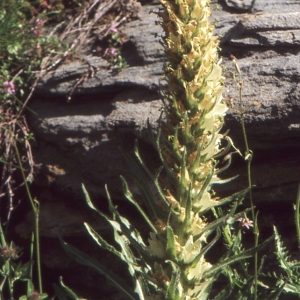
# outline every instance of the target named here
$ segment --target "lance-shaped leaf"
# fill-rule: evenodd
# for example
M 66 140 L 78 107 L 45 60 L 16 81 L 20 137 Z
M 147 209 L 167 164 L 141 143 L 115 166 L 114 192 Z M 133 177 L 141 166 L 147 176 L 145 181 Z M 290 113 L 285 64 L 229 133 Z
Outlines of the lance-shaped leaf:
M 168 224 L 166 227 L 167 237 L 167 247 L 166 251 L 167 257 L 171 259 L 172 261 L 177 262 L 176 245 L 176 243 L 174 233 L 172 227 L 171 228 Z
M 112 228 L 118 232 L 121 232 L 126 235 L 126 236 L 130 241 L 133 246 L 141 253 L 146 261 L 152 261 L 152 259 L 150 253 L 146 250 L 146 246 L 144 243 L 142 238 L 137 230 L 131 225 L 127 219 L 119 215 L 119 214 L 115 208 L 112 204 L 107 188 L 107 186 L 105 186 L 109 203 L 109 208 L 113 215 L 115 220 L 112 220 L 96 208 L 94 206 L 83 184 L 83 188 L 88 205 L 107 221 L 112 227 Z M 117 219 L 119 220 L 117 222 L 116 219 Z
M 132 175 L 136 181 L 139 189 L 142 195 L 149 214 L 151 220 L 155 220 L 159 218 L 162 219 L 163 215 L 161 209 L 158 208 L 156 204 L 156 200 L 152 191 L 146 179 L 145 175 L 135 161 L 128 154 L 124 153 L 123 153 L 127 162 L 130 167 L 132 171 Z
M 257 252 L 263 248 L 275 238 L 272 236 L 261 244 L 257 246 L 250 249 L 246 250 L 239 254 L 233 256 L 216 264 L 204 274 L 204 278 L 212 276 L 213 274 L 222 268 L 232 263 L 240 260 L 245 259 L 252 256 L 253 254 Z
M 151 229 L 152 231 L 156 233 L 157 231 L 155 227 L 147 215 L 140 206 L 133 198 L 133 197 L 129 189 L 126 181 L 123 176 L 120 176 L 122 182 L 124 195 L 128 201 L 134 205 L 144 219 Z
M 99 273 L 106 276 L 107 280 L 120 291 L 125 299 L 132 300 L 136 300 L 138 299 L 136 294 L 128 287 L 128 284 L 100 263 L 75 247 L 63 241 L 61 237 L 60 238 L 61 244 L 65 251 L 73 258 L 78 262 L 82 264 L 90 267 L 95 270 Z
M 181 298 L 182 291 L 182 287 L 180 284 L 180 269 L 176 264 L 171 261 L 167 261 L 172 267 L 173 270 L 171 280 L 168 287 L 167 293 L 165 299 L 168 300 L 180 300 Z
M 144 163 L 140 155 L 138 147 L 138 142 L 139 141 L 135 140 L 135 144 L 134 151 L 136 157 L 141 166 L 147 174 L 151 180 L 151 181 L 155 183 L 155 186 L 157 190 L 158 199 L 156 199 L 156 203 L 160 201 L 163 206 L 164 204 L 164 209 L 165 211 L 169 209 L 168 208 L 169 205 L 165 198 L 165 197 L 163 194 L 162 189 L 157 180 L 157 178 L 162 169 L 162 167 L 160 167 L 157 173 L 156 173 L 154 177 L 153 175 L 148 168 Z

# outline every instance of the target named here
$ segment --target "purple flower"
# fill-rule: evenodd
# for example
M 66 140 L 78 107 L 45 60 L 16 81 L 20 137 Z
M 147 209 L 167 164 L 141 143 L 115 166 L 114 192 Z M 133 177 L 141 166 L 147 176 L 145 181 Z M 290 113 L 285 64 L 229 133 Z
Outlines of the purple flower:
M 242 228 L 246 228 L 248 230 L 251 228 L 249 227 L 253 227 L 253 221 L 240 217 L 241 218 L 236 219 L 236 221 L 242 222 Z M 242 232 L 245 234 L 245 231 Z
M 44 21 L 40 19 L 38 19 L 34 22 L 36 23 L 35 29 L 33 31 L 34 34 L 39 36 L 40 35 L 42 34 L 42 30 L 41 29 L 43 26 L 44 25 Z
M 5 88 L 8 94 L 14 94 L 15 92 L 15 86 L 13 82 L 9 82 L 7 81 L 3 83 L 3 87 Z
M 115 25 L 111 25 L 109 29 L 111 31 L 116 33 L 117 31 L 118 33 L 117 27 L 116 29 Z
M 114 56 L 115 56 L 119 53 L 117 53 L 117 49 L 115 48 L 110 48 L 109 51 L 110 49 L 109 53 Z
M 37 19 L 36 22 L 36 26 L 38 27 L 42 27 L 44 25 L 44 21 L 40 19 Z
M 35 35 L 41 35 L 42 34 L 42 30 L 36 29 L 34 29 L 33 32 Z
M 118 52 L 116 48 L 113 47 L 111 48 L 106 49 L 105 54 L 104 52 L 104 56 L 110 55 L 115 56 L 119 53 Z

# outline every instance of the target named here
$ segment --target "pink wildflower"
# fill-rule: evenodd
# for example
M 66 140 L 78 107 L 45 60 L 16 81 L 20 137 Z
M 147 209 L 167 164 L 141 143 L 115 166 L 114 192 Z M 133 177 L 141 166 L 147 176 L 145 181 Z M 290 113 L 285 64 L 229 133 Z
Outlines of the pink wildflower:
M 242 228 L 246 228 L 248 230 L 251 228 L 249 227 L 253 227 L 253 221 L 252 221 L 241 217 L 236 220 L 237 221 L 242 222 Z M 245 231 L 242 232 L 245 234 Z
M 44 21 L 40 19 L 37 19 L 36 22 L 36 26 L 38 27 L 42 27 L 44 25 Z
M 44 21 L 40 19 L 37 19 L 35 23 L 36 23 L 35 29 L 33 31 L 34 34 L 37 35 L 41 35 L 42 33 L 41 27 L 42 28 L 44 24 Z
M 42 30 L 36 29 L 34 29 L 33 32 L 35 35 L 41 35 L 42 34 Z
M 9 82 L 7 81 L 3 83 L 3 87 L 5 88 L 8 94 L 14 94 L 15 92 L 15 86 L 13 82 Z
M 111 25 L 109 29 L 111 31 L 116 33 L 117 32 L 118 32 L 117 28 L 113 25 Z
M 105 54 L 104 52 L 104 56 L 110 55 L 115 56 L 118 54 L 117 49 L 113 47 L 111 48 L 106 49 Z
M 36 46 L 37 49 L 40 49 L 41 47 L 40 43 L 38 42 Z

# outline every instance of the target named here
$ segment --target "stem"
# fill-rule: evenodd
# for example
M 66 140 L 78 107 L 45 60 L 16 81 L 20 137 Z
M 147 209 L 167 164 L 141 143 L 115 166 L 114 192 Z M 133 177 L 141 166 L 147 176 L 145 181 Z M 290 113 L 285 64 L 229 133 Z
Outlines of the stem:
M 27 284 L 27 295 L 29 295 L 31 291 L 31 284 L 33 276 L 33 260 L 34 244 L 34 234 L 33 232 L 31 236 L 30 249 L 30 265 L 29 278 L 31 279 L 31 283 L 28 279 Z
M 298 244 L 299 250 L 300 248 L 300 185 L 299 183 L 298 189 L 296 205 L 295 214 L 296 231 L 297 233 Z
M 13 293 L 13 278 L 12 280 L 9 273 L 8 279 L 8 283 L 10 294 L 10 300 L 14 300 Z M 10 274 L 11 273 L 11 269 L 9 269 Z
M 38 277 L 39 293 L 42 294 L 42 282 L 41 267 L 40 252 L 40 248 L 39 229 L 39 202 L 35 200 L 36 206 L 36 211 L 35 226 L 36 244 L 36 249 L 37 267 Z
M 30 201 L 31 206 L 33 211 L 36 217 L 36 208 L 33 199 L 32 199 L 28 184 L 27 183 L 26 177 L 23 169 L 21 160 L 17 145 L 15 140 L 13 136 L 12 138 L 13 144 L 16 152 L 18 163 L 20 167 L 21 172 L 23 180 L 26 190 L 26 192 Z
M 42 288 L 41 267 L 40 255 L 39 234 L 39 204 L 37 200 L 33 200 L 31 194 L 26 178 L 18 149 L 15 139 L 12 135 L 12 133 L 11 133 L 13 144 L 15 149 L 18 162 L 21 172 L 23 180 L 26 190 L 35 218 L 35 231 L 36 239 L 35 237 L 36 245 L 36 251 L 37 267 L 38 277 L 39 293 L 42 294 Z
M 254 203 L 253 204 L 252 188 L 251 169 L 251 165 L 253 153 L 252 152 L 249 148 L 248 142 L 245 125 L 244 118 L 244 112 L 241 112 L 241 122 L 243 135 L 246 149 L 245 154 L 245 158 L 247 161 L 247 172 L 249 191 L 250 202 L 252 215 L 253 225 L 253 232 L 255 236 L 255 247 L 258 246 L 258 242 L 259 232 L 257 224 L 257 220 L 258 212 L 255 216 Z M 254 300 L 258 299 L 257 298 L 258 275 L 258 254 L 257 251 L 254 255 Z M 242 103 L 242 84 L 239 84 L 240 89 L 239 91 L 240 103 L 240 107 Z

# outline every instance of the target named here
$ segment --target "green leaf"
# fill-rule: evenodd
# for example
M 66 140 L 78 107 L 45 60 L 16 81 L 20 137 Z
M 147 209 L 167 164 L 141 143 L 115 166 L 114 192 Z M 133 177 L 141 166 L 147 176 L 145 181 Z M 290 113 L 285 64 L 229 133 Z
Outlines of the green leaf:
M 122 183 L 123 187 L 123 191 L 125 196 L 128 201 L 134 205 L 141 215 L 145 220 L 153 232 L 157 233 L 157 231 L 155 227 L 150 220 L 138 203 L 134 200 L 132 195 L 129 189 L 126 181 L 123 176 L 120 176 Z
M 287 282 L 284 287 L 284 291 L 291 294 L 291 293 L 298 296 L 299 298 L 300 294 L 300 286 L 299 284 Z M 299 277 L 298 278 L 299 280 Z
M 174 261 L 178 262 L 177 261 L 177 258 L 175 246 L 175 239 L 173 229 L 168 225 L 166 226 L 167 238 L 167 250 L 166 248 L 167 257 L 168 257 Z
M 135 284 L 135 292 L 139 295 L 139 299 L 144 299 L 144 291 L 148 291 L 148 288 L 143 279 L 141 275 L 142 271 L 141 270 L 141 263 L 137 266 L 136 259 L 128 245 L 128 240 L 125 236 L 120 234 L 115 230 L 114 231 L 115 240 L 120 246 L 122 252 L 118 251 L 112 246 L 105 241 L 92 227 L 85 223 L 85 225 L 89 233 L 100 246 L 104 249 L 109 251 L 115 255 L 121 260 L 127 264 L 130 275 Z M 139 274 L 135 273 L 139 271 Z
M 192 207 L 191 190 L 191 186 L 192 184 L 190 182 L 189 186 L 187 198 L 185 210 L 185 215 L 184 224 L 183 228 L 186 235 L 187 236 L 190 234 L 191 230 L 192 219 L 191 217 Z
M 173 151 L 172 155 L 173 153 L 173 158 L 175 159 L 177 164 L 180 165 L 182 157 L 182 156 L 179 150 L 178 135 L 178 127 L 175 128 L 174 136 L 172 142 Z
M 230 264 L 240 260 L 245 259 L 252 256 L 253 254 L 257 252 L 263 248 L 274 239 L 274 235 L 259 245 L 250 249 L 243 251 L 243 252 L 236 255 L 230 257 L 216 264 L 211 268 L 204 273 L 203 279 L 207 277 L 209 277 L 213 275 L 214 273 Z
M 158 192 L 158 196 L 161 198 L 156 200 L 156 201 L 160 201 L 164 204 L 165 208 L 165 210 L 167 210 L 169 205 L 164 196 L 160 186 L 157 181 L 157 178 L 160 172 L 162 167 L 159 170 L 155 176 L 155 178 L 144 163 L 139 153 L 138 146 L 138 142 L 139 141 L 135 140 L 134 153 L 140 164 L 145 171 L 148 175 L 151 180 L 155 183 L 156 188 Z
M 3 231 L 2 226 L 0 221 L 0 237 L 1 245 L 2 247 L 6 245 L 7 245 Z
M 48 294 L 44 293 L 40 294 L 40 300 L 43 300 L 46 299 L 44 300 L 49 299 L 50 300 L 50 298 L 48 298 Z M 77 299 L 80 300 L 82 299 Z M 83 298 L 82 300 L 84 300 Z
M 289 262 L 289 258 L 288 253 L 283 245 L 283 243 L 281 240 L 276 227 L 274 226 L 273 226 L 275 237 L 276 255 L 282 269 L 285 270 L 290 278 L 294 277 L 293 276 L 293 264 Z
M 252 276 L 246 281 L 248 282 L 243 282 L 243 287 L 240 289 L 239 289 L 238 293 L 235 298 L 236 300 L 241 299 L 252 299 L 252 293 L 253 289 L 251 289 L 253 285 L 254 279 L 254 277 Z
M 279 297 L 282 293 L 284 289 L 284 285 L 285 287 L 286 282 L 285 282 L 281 284 L 282 285 L 278 287 L 275 291 L 270 294 L 266 300 L 275 300 L 279 299 Z
M 127 264 L 129 272 L 131 275 L 132 280 L 134 281 L 135 287 L 134 291 L 138 294 L 140 300 L 145 300 L 144 295 L 149 293 L 149 289 L 147 285 L 147 283 L 142 274 L 141 266 L 146 264 L 142 262 L 142 258 L 139 259 L 139 265 L 137 265 L 135 257 L 128 244 L 128 240 L 123 235 L 119 235 L 116 231 L 115 233 L 115 241 L 120 245 L 124 259 L 124 260 Z
M 78 262 L 82 264 L 90 267 L 97 271 L 99 273 L 106 276 L 107 280 L 121 292 L 125 299 L 132 300 L 137 300 L 137 298 L 135 294 L 129 289 L 126 282 L 125 282 L 120 278 L 114 274 L 112 272 L 97 261 L 78 249 L 74 247 L 63 241 L 61 237 L 59 237 L 61 242 L 62 246 L 67 253 Z
M 183 134 L 184 144 L 187 145 L 192 144 L 194 147 L 194 137 L 190 132 L 189 119 L 188 114 L 186 111 L 184 114 L 184 129 Z
M 180 205 L 183 207 L 185 207 L 187 198 L 187 190 L 188 192 L 186 173 L 187 172 L 186 165 L 186 149 L 187 148 L 183 147 L 182 160 L 181 159 L 180 174 L 181 172 L 180 177 L 177 188 L 177 199 L 179 199 Z
M 227 197 L 223 198 L 219 200 L 218 201 L 217 205 L 214 206 L 220 206 L 228 203 L 235 202 L 239 204 L 244 199 L 245 195 L 249 192 L 250 188 L 248 188 L 233 194 Z M 199 207 L 197 207 L 197 211 L 201 210 L 201 206 Z
M 218 295 L 214 297 L 214 300 L 220 300 L 229 299 L 230 294 L 232 293 L 233 288 L 233 284 L 230 280 L 230 282 L 227 287 L 220 292 L 219 293 Z M 228 278 L 230 278 L 229 276 Z
M 180 281 L 180 270 L 178 266 L 174 263 L 170 261 L 169 262 L 171 265 L 173 270 L 172 275 L 171 281 L 170 281 L 165 299 L 168 300 L 180 300 L 179 289 L 178 285 Z
M 217 158 L 225 156 L 229 151 L 233 144 L 231 139 L 226 136 L 228 134 L 226 133 L 225 132 L 223 140 L 227 141 L 227 143 L 226 147 L 220 150 L 220 152 L 219 152 L 213 156 L 213 159 L 217 159 Z M 216 172 L 217 174 L 228 168 L 229 164 L 230 165 L 231 161 L 232 154 L 237 153 L 235 152 L 229 154 L 229 160 L 228 158 L 229 163 L 226 167 L 223 167 Z
M 137 183 L 137 185 L 142 195 L 149 214 L 151 220 L 155 220 L 159 218 L 162 219 L 163 217 L 162 210 L 158 208 L 156 204 L 156 200 L 151 189 L 150 188 L 144 173 L 137 164 L 129 155 L 124 152 L 123 153 L 123 154 L 130 168 L 131 168 L 132 174 Z
M 203 248 L 199 253 L 193 260 L 192 265 L 191 263 L 191 268 L 195 268 L 198 263 L 201 257 L 205 255 L 210 248 L 215 244 L 220 237 L 221 236 L 221 232 L 219 228 L 218 227 L 217 232 L 215 238 L 204 247 Z
M 21 270 L 19 270 L 21 274 L 20 275 L 20 279 L 23 280 L 31 280 L 31 273 L 32 263 L 30 262 L 26 262 L 28 263 L 23 264 L 20 269 Z
M 100 247 L 106 250 L 107 250 L 118 257 L 120 259 L 126 262 L 126 260 L 122 254 L 122 253 L 115 249 L 115 247 L 114 247 L 105 241 L 90 225 L 86 223 L 84 223 L 85 226 L 87 230 L 90 235 L 97 243 Z M 116 231 L 115 228 L 114 231 Z
M 228 178 L 224 179 L 217 178 L 219 177 L 213 179 L 211 182 L 212 186 L 214 184 L 223 184 L 231 182 L 240 176 L 238 175 Z M 227 203 L 226 201 L 225 203 Z
M 67 295 L 64 290 L 55 284 L 52 285 L 52 286 L 54 290 L 55 294 L 56 297 L 60 300 L 70 300 L 67 296 Z M 73 300 L 73 299 L 78 300 L 78 298 L 70 298 Z
M 35 290 L 34 285 L 31 279 L 27 281 L 27 287 L 26 292 L 27 290 L 27 295 L 29 295 Z
M 62 278 L 60 275 L 59 281 L 60 285 L 66 293 L 68 296 L 69 297 L 73 300 L 78 300 L 78 298 L 76 294 L 68 287 L 63 283 Z
M 196 158 L 194 160 L 190 166 L 189 169 L 189 171 L 192 175 L 194 172 L 199 166 L 201 158 L 201 152 L 203 148 L 204 143 L 204 139 L 202 139 L 199 145 L 198 145 Z M 207 184 L 206 185 L 207 187 Z
M 242 212 L 236 213 L 238 214 L 233 215 L 237 207 L 237 203 L 235 202 L 232 207 L 229 213 L 226 215 L 222 217 L 220 217 L 205 227 L 198 235 L 194 237 L 195 240 L 202 236 L 207 237 L 210 233 L 218 228 L 218 227 L 223 226 L 224 226 L 232 221 L 233 222 L 239 217 L 242 215 L 246 214 L 251 211 L 251 208 L 249 208 Z
M 101 216 L 107 220 L 109 220 L 109 218 L 95 207 L 92 202 L 89 196 L 89 194 L 86 189 L 84 185 L 85 184 L 82 184 L 82 188 L 85 198 L 86 201 L 89 207 L 95 211 Z

